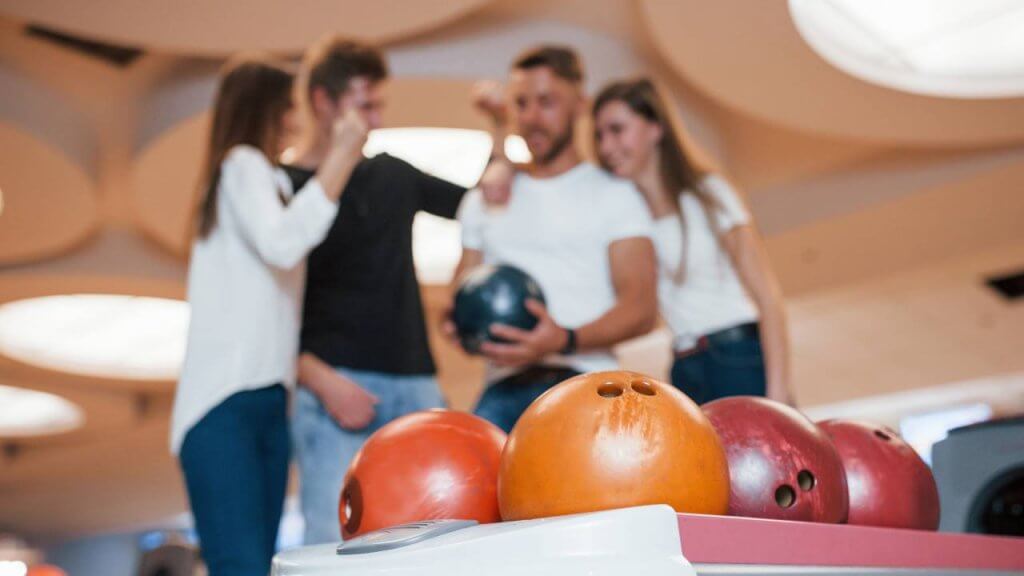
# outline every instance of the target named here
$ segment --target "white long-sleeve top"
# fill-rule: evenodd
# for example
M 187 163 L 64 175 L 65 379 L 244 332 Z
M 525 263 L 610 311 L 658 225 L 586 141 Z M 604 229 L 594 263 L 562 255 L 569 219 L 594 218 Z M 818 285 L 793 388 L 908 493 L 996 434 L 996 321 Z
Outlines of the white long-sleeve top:
M 214 407 L 236 392 L 280 383 L 293 387 L 295 380 L 306 257 L 309 251 L 323 240 L 337 214 L 337 204 L 329 199 L 315 177 L 298 194 L 293 196 L 288 176 L 272 165 L 261 151 L 249 146 L 235 146 L 222 163 L 217 202 L 217 223 L 206 238 L 197 238 L 193 244 L 188 277 L 188 299 L 191 310 L 186 355 L 176 393 L 172 419 L 170 444 L 172 453 L 177 454 L 188 431 Z M 282 196 L 292 198 L 285 206 Z

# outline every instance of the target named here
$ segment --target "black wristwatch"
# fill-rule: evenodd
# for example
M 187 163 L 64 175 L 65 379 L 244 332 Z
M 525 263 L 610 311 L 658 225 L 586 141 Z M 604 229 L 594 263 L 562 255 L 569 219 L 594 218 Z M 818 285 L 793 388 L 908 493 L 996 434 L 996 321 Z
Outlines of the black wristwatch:
M 575 353 L 577 349 L 577 339 L 576 330 L 569 328 L 566 329 L 567 339 L 565 346 L 558 352 L 562 355 L 570 355 Z

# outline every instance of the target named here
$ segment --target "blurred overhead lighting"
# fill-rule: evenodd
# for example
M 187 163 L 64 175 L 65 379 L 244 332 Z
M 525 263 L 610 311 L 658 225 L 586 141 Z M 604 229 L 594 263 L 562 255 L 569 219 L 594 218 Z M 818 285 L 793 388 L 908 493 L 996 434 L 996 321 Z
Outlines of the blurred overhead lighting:
M 474 186 L 484 171 L 492 148 L 492 139 L 485 131 L 448 128 L 391 128 L 373 130 L 363 151 L 369 156 L 384 152 L 406 161 L 425 172 L 466 187 Z M 457 222 L 420 212 L 415 219 L 413 229 L 413 253 L 418 277 L 424 284 L 448 284 L 461 254 L 460 228 Z M 530 158 L 525 142 L 517 136 L 511 136 L 505 141 L 505 153 L 513 162 L 528 162 Z
M 789 0 L 790 13 L 798 30 L 806 42 L 826 61 L 847 73 L 866 81 L 902 91 L 935 96 L 963 98 L 995 98 L 1024 96 L 1024 2 L 1010 0 Z
M 409 128 L 386 128 L 372 131 L 364 148 L 364 153 L 369 157 L 383 152 L 402 159 L 423 171 L 466 187 L 473 186 L 481 176 L 491 152 L 492 140 L 488 133 L 479 130 L 444 128 L 413 127 Z M 519 136 L 511 136 L 505 142 L 505 152 L 514 162 L 526 162 L 530 158 L 524 141 Z
M 81 410 L 70 402 L 56 395 L 32 390 L 0 385 L 0 437 L 19 437 L 55 434 L 68 431 L 80 426 L 84 420 Z
M 27 573 L 27 566 L 24 562 L 18 561 L 0 561 L 0 576 L 25 576 Z
M 172 380 L 177 378 L 184 355 L 189 314 L 187 303 L 175 300 L 114 295 L 70 295 L 43 297 L 17 301 L 0 306 L 0 353 L 18 361 L 54 370 L 91 376 L 153 380 Z

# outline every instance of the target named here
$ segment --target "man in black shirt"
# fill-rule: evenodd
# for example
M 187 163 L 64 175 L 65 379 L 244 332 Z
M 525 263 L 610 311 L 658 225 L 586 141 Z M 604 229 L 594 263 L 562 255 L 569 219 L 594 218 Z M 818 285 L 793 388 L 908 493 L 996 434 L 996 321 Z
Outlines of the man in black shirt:
M 299 381 L 292 428 L 299 467 L 306 544 L 340 541 L 337 510 L 341 485 L 350 460 L 371 433 L 389 421 L 411 412 L 445 405 L 436 380 L 412 254 L 412 223 L 419 210 L 453 219 L 465 189 L 422 172 L 400 159 L 384 154 L 363 160 L 355 169 L 339 201 L 338 216 L 324 242 L 309 256 L 299 367 Z M 372 47 L 330 38 L 309 49 L 303 64 L 302 78 L 305 97 L 314 121 L 296 148 L 285 154 L 284 167 L 297 190 L 311 177 L 326 153 L 332 121 L 353 106 L 360 111 L 371 130 L 380 126 L 383 103 L 381 89 L 388 73 L 382 54 Z

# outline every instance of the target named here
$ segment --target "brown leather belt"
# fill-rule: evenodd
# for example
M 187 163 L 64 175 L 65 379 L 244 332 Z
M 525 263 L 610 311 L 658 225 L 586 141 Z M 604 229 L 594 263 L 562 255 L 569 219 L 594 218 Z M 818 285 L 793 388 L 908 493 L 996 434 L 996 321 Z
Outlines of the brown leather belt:
M 688 349 L 675 352 L 675 358 L 680 359 L 685 358 L 702 352 L 706 350 L 714 344 L 721 344 L 738 341 L 754 337 L 759 337 L 759 325 L 756 321 L 724 329 L 698 338 L 695 346 Z

